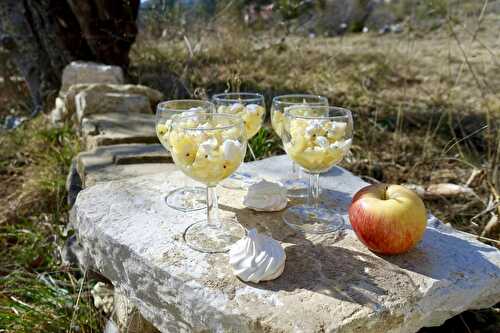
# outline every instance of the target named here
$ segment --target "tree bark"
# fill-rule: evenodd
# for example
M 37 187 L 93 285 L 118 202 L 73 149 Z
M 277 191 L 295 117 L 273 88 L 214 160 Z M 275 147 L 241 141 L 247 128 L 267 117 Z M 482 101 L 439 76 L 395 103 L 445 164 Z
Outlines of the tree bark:
M 51 105 L 50 100 L 56 96 L 60 86 L 62 73 L 65 66 L 74 60 L 85 60 L 120 66 L 126 70 L 129 63 L 128 54 L 137 34 L 136 21 L 141 0 L 0 0 L 0 45 L 7 49 L 20 74 L 26 80 L 32 99 L 35 112 L 41 110 L 44 105 Z

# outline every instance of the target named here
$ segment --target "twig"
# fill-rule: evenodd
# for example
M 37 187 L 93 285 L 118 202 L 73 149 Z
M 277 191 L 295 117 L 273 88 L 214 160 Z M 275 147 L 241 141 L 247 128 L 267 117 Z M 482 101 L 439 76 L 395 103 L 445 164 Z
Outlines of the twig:
M 469 327 L 466 323 L 461 314 L 459 316 L 462 322 L 466 328 L 469 333 L 472 333 Z
M 70 333 L 73 329 L 74 325 L 74 321 L 76 317 L 76 313 L 77 313 L 81 296 L 84 284 L 86 279 L 87 269 L 85 269 L 82 279 L 77 297 L 76 304 L 75 304 L 69 329 Z
M 484 126 L 478 129 L 466 136 L 462 138 L 455 142 L 444 151 L 443 154 L 445 154 L 449 152 L 452 148 L 461 142 L 468 139 L 469 138 L 488 128 L 488 125 L 484 125 Z

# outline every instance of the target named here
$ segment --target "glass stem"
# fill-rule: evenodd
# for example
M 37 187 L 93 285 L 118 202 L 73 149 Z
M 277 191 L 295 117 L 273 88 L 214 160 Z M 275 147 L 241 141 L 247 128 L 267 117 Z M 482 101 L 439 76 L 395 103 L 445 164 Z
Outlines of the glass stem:
M 320 204 L 320 194 L 319 177 L 319 173 L 311 174 L 313 173 L 309 174 L 309 180 L 308 199 L 308 203 L 309 205 L 315 207 L 313 208 L 318 208 Z
M 207 221 L 209 226 L 213 228 L 219 228 L 220 226 L 220 222 L 218 214 L 218 201 L 216 191 L 216 187 L 214 186 L 207 186 L 207 196 L 206 200 L 207 204 Z

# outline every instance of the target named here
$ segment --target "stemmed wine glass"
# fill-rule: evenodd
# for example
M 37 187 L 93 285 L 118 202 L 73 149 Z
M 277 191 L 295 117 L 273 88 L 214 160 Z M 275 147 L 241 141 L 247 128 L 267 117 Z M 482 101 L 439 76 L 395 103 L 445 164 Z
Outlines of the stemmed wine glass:
M 218 183 L 231 175 L 242 163 L 246 152 L 247 140 L 243 120 L 238 117 L 232 115 L 213 113 L 198 113 L 188 116 L 177 116 L 172 121 L 169 136 L 169 146 L 175 163 L 185 174 L 193 179 L 206 185 L 207 219 L 196 222 L 187 228 L 184 235 L 185 242 L 192 248 L 201 252 L 214 253 L 227 251 L 232 244 L 244 236 L 246 231 L 240 224 L 231 219 L 221 219 L 218 215 L 218 204 L 215 188 Z
M 262 94 L 241 92 L 243 93 L 224 93 L 213 95 L 212 100 L 215 105 L 217 113 L 222 113 L 235 115 L 243 120 L 243 121 L 248 141 L 257 134 L 263 124 L 266 112 L 265 107 L 264 97 Z M 250 175 L 240 172 L 236 172 L 227 180 L 222 183 L 222 186 L 229 188 L 243 188 L 254 182 Z M 255 160 L 255 156 L 249 145 L 248 147 Z
M 303 109 L 316 106 L 328 106 L 328 99 L 325 97 L 317 95 L 299 94 L 294 94 L 290 95 L 277 96 L 273 98 L 271 109 L 271 119 L 272 127 L 280 138 L 282 137 L 282 131 L 285 115 L 285 111 L 291 107 L 295 107 L 299 106 Z M 279 180 L 287 189 L 288 197 L 307 197 L 307 182 L 302 175 L 300 168 L 292 160 L 292 165 L 291 172 L 281 179 Z
M 344 227 L 343 217 L 334 209 L 321 204 L 320 200 L 319 175 L 331 169 L 335 164 L 339 163 L 348 152 L 352 143 L 353 131 L 353 123 L 351 111 L 343 108 L 331 106 L 311 106 L 305 111 L 300 105 L 288 109 L 285 113 L 282 130 L 282 138 L 287 154 L 308 173 L 310 177 L 307 203 L 290 207 L 284 212 L 283 217 L 284 222 L 293 228 L 304 233 L 320 234 L 338 231 Z
M 198 112 L 214 112 L 214 106 L 210 101 L 194 100 L 171 100 L 159 103 L 156 109 L 156 115 L 155 119 L 156 125 L 156 132 L 159 139 L 165 149 L 170 150 L 168 141 L 169 131 L 173 117 L 181 115 L 191 115 L 195 116 Z M 205 195 L 205 190 L 201 187 L 187 187 L 185 186 L 171 191 L 165 198 L 166 204 L 172 208 L 185 212 L 198 210 L 206 208 Z

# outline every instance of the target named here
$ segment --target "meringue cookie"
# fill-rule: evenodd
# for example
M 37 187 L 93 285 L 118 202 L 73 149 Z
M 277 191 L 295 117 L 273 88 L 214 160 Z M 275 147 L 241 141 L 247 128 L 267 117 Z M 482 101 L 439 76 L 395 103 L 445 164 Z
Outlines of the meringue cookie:
M 244 198 L 243 203 L 245 207 L 258 211 L 278 211 L 283 210 L 286 206 L 288 201 L 286 188 L 277 183 L 262 180 L 249 186 L 248 191 Z
M 233 160 L 237 158 L 241 155 L 241 145 L 240 141 L 228 139 L 230 140 L 225 140 L 222 146 L 223 147 L 223 151 L 224 159 L 227 160 Z
M 231 248 L 229 252 L 229 262 L 233 269 L 234 274 L 244 281 L 258 283 L 262 281 L 268 281 L 278 278 L 282 273 L 284 269 L 286 259 L 286 255 L 284 250 L 279 242 L 270 237 L 263 235 L 257 233 L 256 229 L 253 229 L 248 232 L 248 236 L 236 242 Z

